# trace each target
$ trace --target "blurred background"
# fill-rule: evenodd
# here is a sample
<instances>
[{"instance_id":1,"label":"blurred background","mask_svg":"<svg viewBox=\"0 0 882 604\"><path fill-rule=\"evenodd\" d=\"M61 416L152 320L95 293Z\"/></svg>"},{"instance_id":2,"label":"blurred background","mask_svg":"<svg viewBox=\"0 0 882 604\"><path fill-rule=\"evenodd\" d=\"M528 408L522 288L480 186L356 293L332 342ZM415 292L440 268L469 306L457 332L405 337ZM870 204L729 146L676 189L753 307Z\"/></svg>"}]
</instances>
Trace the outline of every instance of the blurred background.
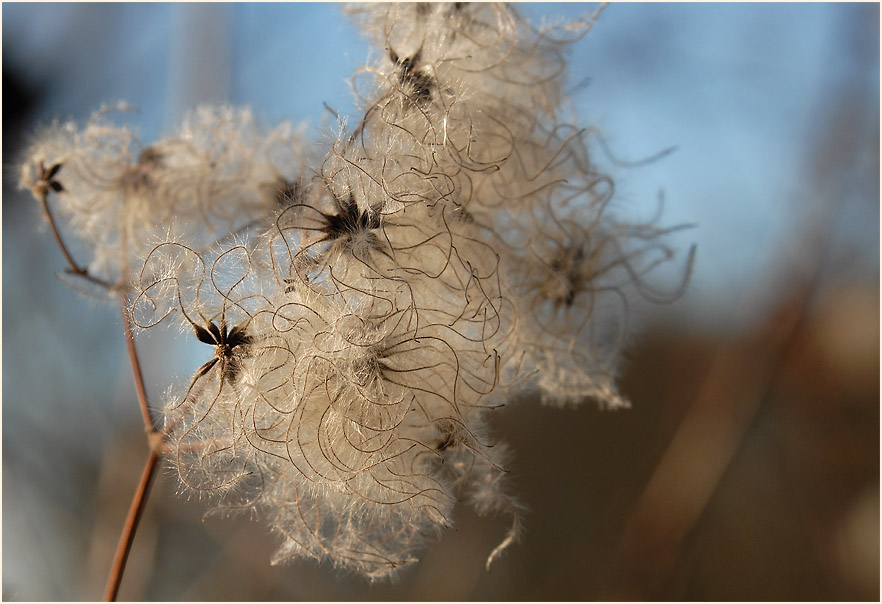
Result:
<instances>
[{"instance_id":1,"label":"blurred background","mask_svg":"<svg viewBox=\"0 0 882 604\"><path fill-rule=\"evenodd\" d=\"M132 551L119 598L141 600L609 600L879 600L879 72L879 4L650 4L609 5L593 30L570 50L572 97L582 124L599 127L608 146L594 157L616 179L618 214L637 220L652 216L663 193L665 224L694 223L673 240L683 255L694 242L699 249L690 289L676 304L647 308L641 333L626 352L621 387L634 409L610 414L587 403L574 410L547 408L526 397L496 414L494 429L515 450L511 483L528 509L524 538L485 573L483 561L507 530L507 518L479 518L461 509L456 524L395 582L376 585L302 561L282 568L268 565L277 540L261 524L244 518L202 520L203 504L183 498L167 470L156 481ZM33 199L16 191L16 164L35 127L54 118L83 120L102 104L125 100L141 108L136 118L144 141L157 139L197 102L247 104L267 123L307 121L314 141L331 118L323 103L356 121L348 79L370 50L336 4L8 4L2 5L3 127L2 596L4 600L92 600L100 598L123 521L147 452L116 306L103 306L71 290L53 276L65 266ZM204 361L204 351L159 333L138 340L149 396L158 402L171 380L182 380ZM536 24L590 13L594 5L518 5ZM647 164L630 166L674 145L677 152ZM675 277L675 266L658 281Z\"/></svg>"}]
</instances>

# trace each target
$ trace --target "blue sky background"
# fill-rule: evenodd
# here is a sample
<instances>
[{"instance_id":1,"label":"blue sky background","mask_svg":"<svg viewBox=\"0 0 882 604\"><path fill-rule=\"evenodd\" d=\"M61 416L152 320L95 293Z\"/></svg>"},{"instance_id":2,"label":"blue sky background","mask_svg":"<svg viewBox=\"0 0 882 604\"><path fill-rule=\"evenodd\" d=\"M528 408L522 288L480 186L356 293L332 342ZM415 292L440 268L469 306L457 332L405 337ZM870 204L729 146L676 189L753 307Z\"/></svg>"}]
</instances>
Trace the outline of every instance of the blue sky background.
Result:
<instances>
[{"instance_id":1,"label":"blue sky background","mask_svg":"<svg viewBox=\"0 0 882 604\"><path fill-rule=\"evenodd\" d=\"M773 293L774 268L802 252L794 236L833 200L839 203L835 233L841 255L829 268L841 279L879 279L879 6L875 4L634 4L607 6L594 29L570 49L572 96L582 125L599 127L616 157L635 161L676 145L676 153L645 166L625 169L599 154L594 157L616 178L618 213L635 218L652 216L661 190L666 198L664 222L696 224L675 237L681 251L697 243L698 253L690 291L672 310L714 327L732 327L759 314ZM27 124L8 124L25 130L56 117L83 120L103 103L124 100L141 108L137 120L145 141L161 136L193 104L220 101L248 105L270 125L284 119L308 122L316 142L329 115L323 103L356 120L348 78L367 56L368 46L334 4L143 4L7 3L2 6L4 67L43 92ZM74 295L51 276L64 266L47 233L38 234L39 214L36 204L9 191L17 149L4 147L3 310L4 593L32 600L94 598L81 579L83 553L77 544L89 539L76 525L96 477L84 487L82 478L122 422L137 423L130 396L131 381L113 308L99 307ZM144 355L159 360L147 370L159 389L169 371L181 375L180 366L199 366L199 356L143 339ZM520 6L533 21L572 17L592 11L595 5L547 3ZM847 167L823 178L825 144L835 161L839 144L848 154ZM96 378L125 402L95 400ZM86 457L78 467L66 457L72 450ZM830 131L845 133L845 142L831 138ZM857 126L839 128L833 120Z\"/></svg>"},{"instance_id":2,"label":"blue sky background","mask_svg":"<svg viewBox=\"0 0 882 604\"><path fill-rule=\"evenodd\" d=\"M808 153L837 95L859 92L868 108L879 108L878 32L865 49L855 51L852 32L862 21L878 21L878 9L868 4L610 4L595 28L571 49L571 83L589 82L573 96L581 124L600 128L617 158L636 160L675 145L678 152L650 165L632 169L610 169L617 178L619 211L635 217L652 215L661 189L665 193L667 223L695 223L698 227L677 237L680 247L699 244L691 297L682 303L712 320L733 316L724 306L733 290L743 291L761 275L797 222ZM367 44L340 12L340 4L11 4L3 6L5 60L35 82L52 80L54 87L37 111L42 120L55 116L83 119L102 102L125 100L141 108L139 122L144 139L154 139L176 122L186 109L200 102L223 101L249 105L270 124L285 119L310 122L318 139L319 125L329 118L322 102L355 119L348 78L370 52ZM870 270L878 269L878 205L874 221L863 216L847 225L849 238L861 244ZM537 23L579 16L594 8L580 3L522 4L522 11ZM868 151L878 139L878 127L866 129ZM872 170L876 163L871 156L863 169ZM750 303L744 301L743 312L750 316Z\"/></svg>"}]
</instances>

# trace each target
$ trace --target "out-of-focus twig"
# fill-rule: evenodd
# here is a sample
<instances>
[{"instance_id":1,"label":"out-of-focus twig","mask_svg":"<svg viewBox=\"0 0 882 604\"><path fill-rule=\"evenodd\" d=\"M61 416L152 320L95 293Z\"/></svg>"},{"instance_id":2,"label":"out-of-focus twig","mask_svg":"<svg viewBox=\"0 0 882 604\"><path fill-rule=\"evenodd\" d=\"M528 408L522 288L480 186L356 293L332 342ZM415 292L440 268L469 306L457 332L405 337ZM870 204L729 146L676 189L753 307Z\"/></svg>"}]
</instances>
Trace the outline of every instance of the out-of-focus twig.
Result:
<instances>
[{"instance_id":1,"label":"out-of-focus twig","mask_svg":"<svg viewBox=\"0 0 882 604\"><path fill-rule=\"evenodd\" d=\"M661 597L661 590L677 564L684 545L722 479L760 408L773 392L779 375L801 340L800 335L807 321L811 303L823 284L825 264L828 260L841 201L845 196L836 175L844 173L856 151L852 142L859 130L860 120L842 110L848 102L842 101L828 129L810 151L807 161L807 182L813 182L817 197L815 211L806 213L804 203L800 205L806 224L796 230L790 243L798 250L794 261L774 268L768 279L783 291L765 321L756 329L716 354L698 395L682 421L641 496L627 518L612 581L616 584L610 596L652 600ZM856 135L843 137L843 131Z\"/></svg>"},{"instance_id":2,"label":"out-of-focus twig","mask_svg":"<svg viewBox=\"0 0 882 604\"><path fill-rule=\"evenodd\" d=\"M628 595L637 599L653 599L653 586L665 580L678 560L683 544L708 504L760 407L773 389L778 372L804 320L812 288L806 283L784 300L763 326L733 346L720 351L714 360L701 390L682 421L644 491L627 520L622 539L615 582L640 591Z\"/></svg>"},{"instance_id":3,"label":"out-of-focus twig","mask_svg":"<svg viewBox=\"0 0 882 604\"><path fill-rule=\"evenodd\" d=\"M660 596L651 592L662 587L680 557L683 545L707 506L762 405L774 390L776 382L804 327L811 304L821 282L824 262L830 242L835 204L828 204L802 232L801 244L804 273L790 267L778 267L770 278L778 285L790 282L764 322L759 327L717 353L704 379L702 387L678 428L642 494L626 520L613 579L617 585L611 597L621 597L620 586L627 586L627 597L650 599Z\"/></svg>"}]
</instances>

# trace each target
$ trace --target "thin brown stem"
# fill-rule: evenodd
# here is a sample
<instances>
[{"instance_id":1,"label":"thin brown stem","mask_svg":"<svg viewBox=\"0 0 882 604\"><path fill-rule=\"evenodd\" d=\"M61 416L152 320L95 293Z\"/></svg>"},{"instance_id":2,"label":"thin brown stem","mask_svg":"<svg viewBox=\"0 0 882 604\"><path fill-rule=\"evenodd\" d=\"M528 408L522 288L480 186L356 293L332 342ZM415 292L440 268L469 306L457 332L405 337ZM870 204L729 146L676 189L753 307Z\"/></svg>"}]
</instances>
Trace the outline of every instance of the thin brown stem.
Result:
<instances>
[{"instance_id":1,"label":"thin brown stem","mask_svg":"<svg viewBox=\"0 0 882 604\"><path fill-rule=\"evenodd\" d=\"M132 500L123 530L118 545L104 595L104 601L110 602L116 600L123 574L138 524L147 500L147 495L155 473L159 457L155 450L150 450L137 489Z\"/></svg>"},{"instance_id":2,"label":"thin brown stem","mask_svg":"<svg viewBox=\"0 0 882 604\"><path fill-rule=\"evenodd\" d=\"M148 403L140 364L136 349L132 330L127 298L124 294L121 298L121 310L122 320L130 363L132 370L139 404L141 411L144 424L148 436L156 432Z\"/></svg>"},{"instance_id":3,"label":"thin brown stem","mask_svg":"<svg viewBox=\"0 0 882 604\"><path fill-rule=\"evenodd\" d=\"M131 502L129 512L118 545L105 592L105 601L115 601L141 514L146 504L149 490L161 451L162 434L155 429L148 405L140 363L134 341L126 296L124 294L121 298L121 313L127 348L140 408L150 450L140 482Z\"/></svg>"},{"instance_id":4,"label":"thin brown stem","mask_svg":"<svg viewBox=\"0 0 882 604\"><path fill-rule=\"evenodd\" d=\"M46 218L52 232L54 238L59 248L69 265L68 272L86 279L107 289L112 289L113 285L103 280L90 275L86 269L80 267L73 258L62 238L56 224L48 202L48 190L41 190L35 194L41 203Z\"/></svg>"},{"instance_id":5,"label":"thin brown stem","mask_svg":"<svg viewBox=\"0 0 882 604\"><path fill-rule=\"evenodd\" d=\"M37 188L35 195L41 203L47 221L57 244L69 265L67 272L86 279L109 290L121 289L121 311L127 349L150 451L136 491L133 497L116 552L104 596L105 601L115 601L139 521L144 508L162 449L163 435L155 429L147 400L143 377L132 331L127 298L124 286L115 286L91 275L77 264L64 242L57 227L48 202L48 186Z\"/></svg>"},{"instance_id":6,"label":"thin brown stem","mask_svg":"<svg viewBox=\"0 0 882 604\"><path fill-rule=\"evenodd\" d=\"M73 273L79 275L86 275L87 271L79 267L68 250L61 237L58 231L47 200L48 192L43 191L38 196L43 208L44 212L53 234L55 240L70 266Z\"/></svg>"}]
</instances>

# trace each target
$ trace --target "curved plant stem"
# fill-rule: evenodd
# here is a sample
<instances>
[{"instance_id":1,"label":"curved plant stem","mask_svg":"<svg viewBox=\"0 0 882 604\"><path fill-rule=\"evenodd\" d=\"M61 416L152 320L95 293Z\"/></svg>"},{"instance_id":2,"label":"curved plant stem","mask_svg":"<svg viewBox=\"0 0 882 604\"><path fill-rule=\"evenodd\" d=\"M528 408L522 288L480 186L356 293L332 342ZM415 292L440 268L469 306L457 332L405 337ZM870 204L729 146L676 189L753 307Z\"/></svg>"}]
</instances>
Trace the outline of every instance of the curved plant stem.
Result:
<instances>
[{"instance_id":1,"label":"curved plant stem","mask_svg":"<svg viewBox=\"0 0 882 604\"><path fill-rule=\"evenodd\" d=\"M56 242L69 265L67 272L84 278L111 291L116 289L120 291L121 314L127 349L139 404L150 450L137 488L133 497L114 558L104 596L105 601L115 601L140 518L147 501L149 491L163 447L163 434L156 430L149 408L139 359L134 341L128 307L128 301L124 281L116 286L91 275L77 264L64 242L57 227L48 202L48 186L35 189L34 193L40 202Z\"/></svg>"},{"instance_id":2,"label":"curved plant stem","mask_svg":"<svg viewBox=\"0 0 882 604\"><path fill-rule=\"evenodd\" d=\"M73 258L62 238L58 230L47 200L48 194L46 191L41 191L37 196L42 206L44 213L56 242L59 248L69 265L68 272L84 278L96 284L109 289L113 289L112 284L90 275L86 269L80 267Z\"/></svg>"},{"instance_id":3,"label":"curved plant stem","mask_svg":"<svg viewBox=\"0 0 882 604\"><path fill-rule=\"evenodd\" d=\"M104 601L115 601L140 518L148 498L149 488L156 471L162 437L155 428L147 400L142 373L132 331L127 299L124 294L121 298L121 313L127 348L140 407L150 450L139 484L133 497L112 565L105 592Z\"/></svg>"},{"instance_id":4,"label":"curved plant stem","mask_svg":"<svg viewBox=\"0 0 882 604\"><path fill-rule=\"evenodd\" d=\"M155 450L150 450L138 486L130 506L116 552L104 596L104 601L110 602L116 600L122 577L138 524L147 500L147 495L155 473L159 456Z\"/></svg>"},{"instance_id":5,"label":"curved plant stem","mask_svg":"<svg viewBox=\"0 0 882 604\"><path fill-rule=\"evenodd\" d=\"M124 294L121 298L121 309L122 321L125 335L128 354L133 374L137 396L142 415L146 433L150 436L156 432L147 401L146 393L138 355L135 346L128 306L127 298Z\"/></svg>"},{"instance_id":6,"label":"curved plant stem","mask_svg":"<svg viewBox=\"0 0 882 604\"><path fill-rule=\"evenodd\" d=\"M88 274L86 270L79 267L68 250L61 237L58 231L47 200L47 192L43 192L38 197L40 201L56 242L71 268L72 272L79 275L83 275Z\"/></svg>"}]
</instances>

